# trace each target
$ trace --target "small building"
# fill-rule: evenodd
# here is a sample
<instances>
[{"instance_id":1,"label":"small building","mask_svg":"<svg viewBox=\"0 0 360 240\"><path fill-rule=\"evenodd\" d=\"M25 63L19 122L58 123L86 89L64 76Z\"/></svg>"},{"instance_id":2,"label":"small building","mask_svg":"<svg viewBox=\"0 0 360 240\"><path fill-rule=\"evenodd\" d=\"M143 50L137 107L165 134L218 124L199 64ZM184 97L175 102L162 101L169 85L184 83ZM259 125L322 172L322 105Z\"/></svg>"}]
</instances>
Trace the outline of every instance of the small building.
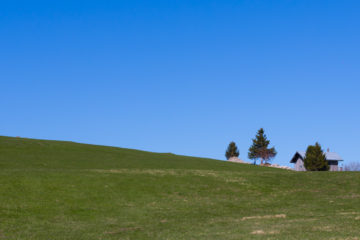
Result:
<instances>
[{"instance_id":1,"label":"small building","mask_svg":"<svg viewBox=\"0 0 360 240\"><path fill-rule=\"evenodd\" d=\"M344 161L337 153L333 152L329 152L329 149L326 153L325 151L325 158L328 163L329 167L329 171L342 171L342 163L340 162ZM307 152L297 151L291 160L290 163L294 163L295 164L294 169L296 171L306 171L306 169L304 165L304 160L306 153Z\"/></svg>"}]
</instances>

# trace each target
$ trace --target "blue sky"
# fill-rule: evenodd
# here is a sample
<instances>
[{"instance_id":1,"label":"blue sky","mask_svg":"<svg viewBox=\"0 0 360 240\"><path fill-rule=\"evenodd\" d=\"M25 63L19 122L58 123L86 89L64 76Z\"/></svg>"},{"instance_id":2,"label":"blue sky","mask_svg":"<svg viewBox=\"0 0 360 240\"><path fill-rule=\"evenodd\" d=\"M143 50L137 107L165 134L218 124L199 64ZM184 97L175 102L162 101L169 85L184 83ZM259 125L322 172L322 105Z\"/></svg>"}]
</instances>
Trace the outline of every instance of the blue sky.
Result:
<instances>
[{"instance_id":1,"label":"blue sky","mask_svg":"<svg viewBox=\"0 0 360 240\"><path fill-rule=\"evenodd\" d=\"M241 158L247 160L247 151L258 128L263 127L278 153L273 163L287 164L296 150L305 150L308 145L319 141L323 147L339 153L347 162L358 161L358 148L360 132L359 94L360 90L360 28L359 1L307 1L303 0L251 1L73 1L0 1L0 100L1 108L0 135L66 140L196 156L224 159L224 151L232 139L239 146Z\"/></svg>"}]
</instances>

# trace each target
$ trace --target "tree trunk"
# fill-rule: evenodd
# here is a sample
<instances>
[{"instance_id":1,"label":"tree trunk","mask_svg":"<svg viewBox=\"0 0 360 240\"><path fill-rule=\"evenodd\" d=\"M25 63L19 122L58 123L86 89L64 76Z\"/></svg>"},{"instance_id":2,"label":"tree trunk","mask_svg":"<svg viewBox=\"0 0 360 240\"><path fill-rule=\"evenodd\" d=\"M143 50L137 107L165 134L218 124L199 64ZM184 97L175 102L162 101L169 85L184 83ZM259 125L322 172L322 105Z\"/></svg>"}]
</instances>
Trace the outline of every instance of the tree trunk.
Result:
<instances>
[{"instance_id":1,"label":"tree trunk","mask_svg":"<svg viewBox=\"0 0 360 240\"><path fill-rule=\"evenodd\" d=\"M261 165L263 165L263 158L261 158Z\"/></svg>"}]
</instances>

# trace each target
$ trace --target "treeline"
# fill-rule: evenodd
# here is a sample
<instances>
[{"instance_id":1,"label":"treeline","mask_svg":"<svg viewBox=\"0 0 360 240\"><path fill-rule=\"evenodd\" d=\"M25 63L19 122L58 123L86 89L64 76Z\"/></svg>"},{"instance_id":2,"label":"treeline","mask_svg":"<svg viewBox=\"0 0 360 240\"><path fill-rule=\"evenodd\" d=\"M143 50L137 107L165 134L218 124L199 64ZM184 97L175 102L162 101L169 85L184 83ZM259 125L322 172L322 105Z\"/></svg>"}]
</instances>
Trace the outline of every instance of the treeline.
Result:
<instances>
[{"instance_id":1,"label":"treeline","mask_svg":"<svg viewBox=\"0 0 360 240\"><path fill-rule=\"evenodd\" d=\"M260 165L269 165L271 160L276 156L277 152L274 147L269 148L270 142L267 137L263 128L260 128L257 133L254 139L252 139L252 144L248 151L248 158L254 161L254 165L256 165L259 158L261 160ZM318 142L316 142L315 145L309 145L306 151L304 162L304 167L309 171L328 171L329 169L328 161L326 161L325 153ZM240 153L234 141L228 145L225 155L227 159L234 157L239 157ZM360 171L360 164L352 163L344 168L345 170L352 171Z\"/></svg>"},{"instance_id":2,"label":"treeline","mask_svg":"<svg viewBox=\"0 0 360 240\"><path fill-rule=\"evenodd\" d=\"M252 144L249 149L248 154L248 158L254 161L254 166L258 162L256 161L260 159L261 163L261 165L266 165L270 164L270 161L275 157L277 153L274 147L269 148L270 142L267 138L267 137L263 128L260 128L257 133L254 139L252 139ZM236 142L231 142L228 147L225 153L226 158L229 159L233 157L238 157L240 153L235 143Z\"/></svg>"}]
</instances>

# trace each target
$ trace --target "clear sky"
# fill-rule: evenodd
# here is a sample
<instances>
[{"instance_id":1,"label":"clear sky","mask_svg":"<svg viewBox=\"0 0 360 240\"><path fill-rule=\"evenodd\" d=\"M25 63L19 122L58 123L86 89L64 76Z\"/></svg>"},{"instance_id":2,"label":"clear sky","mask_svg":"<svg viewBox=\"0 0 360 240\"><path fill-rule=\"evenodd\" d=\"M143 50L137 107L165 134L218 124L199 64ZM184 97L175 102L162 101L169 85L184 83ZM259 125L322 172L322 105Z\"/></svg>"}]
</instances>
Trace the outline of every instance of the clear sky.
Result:
<instances>
[{"instance_id":1,"label":"clear sky","mask_svg":"<svg viewBox=\"0 0 360 240\"><path fill-rule=\"evenodd\" d=\"M320 141L323 147L337 152L348 162L359 161L360 111L360 1L311 0L186 1L143 1L133 0L111 1L31 1L1 0L0 5L0 135L74 141L221 159L229 142L233 140L239 146L241 158L247 160L247 151L257 130L262 126L278 153L273 163L287 164L296 150L306 150L307 145Z\"/></svg>"}]
</instances>

